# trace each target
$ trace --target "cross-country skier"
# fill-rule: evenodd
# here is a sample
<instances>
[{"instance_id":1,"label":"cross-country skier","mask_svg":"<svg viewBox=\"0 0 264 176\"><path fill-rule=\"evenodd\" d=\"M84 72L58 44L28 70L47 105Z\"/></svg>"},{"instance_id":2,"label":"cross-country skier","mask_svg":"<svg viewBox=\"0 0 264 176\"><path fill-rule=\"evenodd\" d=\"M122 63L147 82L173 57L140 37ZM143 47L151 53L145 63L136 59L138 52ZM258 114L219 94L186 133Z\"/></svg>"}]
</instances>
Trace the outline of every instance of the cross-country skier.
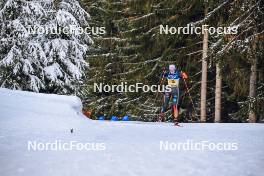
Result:
<instances>
[{"instance_id":1,"label":"cross-country skier","mask_svg":"<svg viewBox=\"0 0 264 176\"><path fill-rule=\"evenodd\" d=\"M169 72L164 74L162 78L162 80L165 80L170 88L170 90L166 90L164 93L164 100L163 104L159 118L159 122L160 121L164 120L165 114L166 111L170 100L172 98L173 103L172 104L172 108L173 112L174 120L175 125L178 125L178 112L179 94L179 83L180 79L187 79L188 77L186 73L184 72L180 72L180 71L176 69L175 65L171 64L173 65L169 65Z\"/></svg>"}]
</instances>

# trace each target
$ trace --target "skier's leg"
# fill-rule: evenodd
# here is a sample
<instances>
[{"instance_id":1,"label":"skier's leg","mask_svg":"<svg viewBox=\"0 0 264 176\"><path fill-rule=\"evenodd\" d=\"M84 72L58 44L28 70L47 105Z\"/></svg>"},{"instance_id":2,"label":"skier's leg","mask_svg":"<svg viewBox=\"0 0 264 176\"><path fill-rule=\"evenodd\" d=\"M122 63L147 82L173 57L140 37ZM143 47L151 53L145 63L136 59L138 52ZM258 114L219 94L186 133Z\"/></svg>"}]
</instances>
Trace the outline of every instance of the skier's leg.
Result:
<instances>
[{"instance_id":1,"label":"skier's leg","mask_svg":"<svg viewBox=\"0 0 264 176\"><path fill-rule=\"evenodd\" d=\"M179 89L180 88L177 87L173 88L172 96L173 100L173 110L174 122L177 123L178 123L178 109L179 95Z\"/></svg>"},{"instance_id":2,"label":"skier's leg","mask_svg":"<svg viewBox=\"0 0 264 176\"><path fill-rule=\"evenodd\" d=\"M170 93L168 92L166 92L164 96L164 101L163 106L161 112L164 113L166 112L169 102L170 98Z\"/></svg>"},{"instance_id":3,"label":"skier's leg","mask_svg":"<svg viewBox=\"0 0 264 176\"><path fill-rule=\"evenodd\" d=\"M170 93L168 92L167 91L164 95L163 105L161 111L160 115L159 116L159 120L160 122L164 120L165 120L165 113L167 109L170 99Z\"/></svg>"},{"instance_id":4,"label":"skier's leg","mask_svg":"<svg viewBox=\"0 0 264 176\"><path fill-rule=\"evenodd\" d=\"M177 89L177 98L178 96L177 101L177 108L179 106L180 96L180 92L178 86Z\"/></svg>"}]
</instances>

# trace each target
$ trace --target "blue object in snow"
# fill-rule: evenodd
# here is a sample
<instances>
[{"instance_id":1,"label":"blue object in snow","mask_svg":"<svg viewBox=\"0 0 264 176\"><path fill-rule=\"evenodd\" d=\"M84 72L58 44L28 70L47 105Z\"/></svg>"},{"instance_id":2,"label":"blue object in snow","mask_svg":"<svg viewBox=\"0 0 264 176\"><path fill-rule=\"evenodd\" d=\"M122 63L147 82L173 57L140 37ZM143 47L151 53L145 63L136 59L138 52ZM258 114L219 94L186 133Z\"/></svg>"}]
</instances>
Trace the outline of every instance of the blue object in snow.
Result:
<instances>
[{"instance_id":1,"label":"blue object in snow","mask_svg":"<svg viewBox=\"0 0 264 176\"><path fill-rule=\"evenodd\" d=\"M98 120L105 120L105 117L104 116L100 116Z\"/></svg>"},{"instance_id":2,"label":"blue object in snow","mask_svg":"<svg viewBox=\"0 0 264 176\"><path fill-rule=\"evenodd\" d=\"M127 116L124 116L122 120L125 121L129 121L129 116L125 115Z\"/></svg>"},{"instance_id":3,"label":"blue object in snow","mask_svg":"<svg viewBox=\"0 0 264 176\"><path fill-rule=\"evenodd\" d=\"M111 119L111 121L118 121L118 117L116 116L112 116Z\"/></svg>"}]
</instances>

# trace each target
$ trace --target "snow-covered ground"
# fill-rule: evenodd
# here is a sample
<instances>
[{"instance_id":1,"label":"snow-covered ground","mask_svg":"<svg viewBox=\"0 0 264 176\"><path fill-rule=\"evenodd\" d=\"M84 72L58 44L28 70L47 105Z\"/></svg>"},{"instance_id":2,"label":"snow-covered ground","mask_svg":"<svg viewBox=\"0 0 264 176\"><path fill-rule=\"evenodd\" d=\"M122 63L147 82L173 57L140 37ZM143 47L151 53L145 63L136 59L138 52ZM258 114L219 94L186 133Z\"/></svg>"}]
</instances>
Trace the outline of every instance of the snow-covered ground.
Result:
<instances>
[{"instance_id":1,"label":"snow-covered ground","mask_svg":"<svg viewBox=\"0 0 264 176\"><path fill-rule=\"evenodd\" d=\"M192 176L197 175L220 176L227 175L252 176L263 175L264 169L263 165L264 161L264 124L183 124L185 127L175 127L168 123L117 122L101 121L91 121L81 115L81 103L79 99L75 97L37 94L28 92L12 91L5 89L0 89L0 176L14 176L18 175L29 176L70 176L74 175L83 176L91 175L92 176L122 176L126 175L145 176L173 176L177 175ZM88 143L104 144L105 150L70 150L72 151L60 150L36 151L28 150L28 141L35 141L39 143L53 143L57 141L64 143L69 143L73 141L83 144ZM212 144L221 143L235 144L238 150L228 150L224 151L210 150L197 151L193 150L184 151L170 150L171 151L160 150L160 141L167 142L172 146L181 142L185 144L189 142L197 143L205 141ZM73 133L70 133L70 129L73 129Z\"/></svg>"}]
</instances>

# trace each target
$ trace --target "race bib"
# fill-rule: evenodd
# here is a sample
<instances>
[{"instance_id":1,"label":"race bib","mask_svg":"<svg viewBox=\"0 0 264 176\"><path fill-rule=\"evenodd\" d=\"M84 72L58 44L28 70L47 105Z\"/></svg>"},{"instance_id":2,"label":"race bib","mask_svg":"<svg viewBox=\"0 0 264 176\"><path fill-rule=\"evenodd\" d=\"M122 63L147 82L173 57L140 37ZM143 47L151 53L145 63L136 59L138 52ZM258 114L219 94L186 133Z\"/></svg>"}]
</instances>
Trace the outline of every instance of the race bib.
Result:
<instances>
[{"instance_id":1,"label":"race bib","mask_svg":"<svg viewBox=\"0 0 264 176\"><path fill-rule=\"evenodd\" d=\"M179 79L168 79L168 85L172 87L178 87L179 85Z\"/></svg>"}]
</instances>

